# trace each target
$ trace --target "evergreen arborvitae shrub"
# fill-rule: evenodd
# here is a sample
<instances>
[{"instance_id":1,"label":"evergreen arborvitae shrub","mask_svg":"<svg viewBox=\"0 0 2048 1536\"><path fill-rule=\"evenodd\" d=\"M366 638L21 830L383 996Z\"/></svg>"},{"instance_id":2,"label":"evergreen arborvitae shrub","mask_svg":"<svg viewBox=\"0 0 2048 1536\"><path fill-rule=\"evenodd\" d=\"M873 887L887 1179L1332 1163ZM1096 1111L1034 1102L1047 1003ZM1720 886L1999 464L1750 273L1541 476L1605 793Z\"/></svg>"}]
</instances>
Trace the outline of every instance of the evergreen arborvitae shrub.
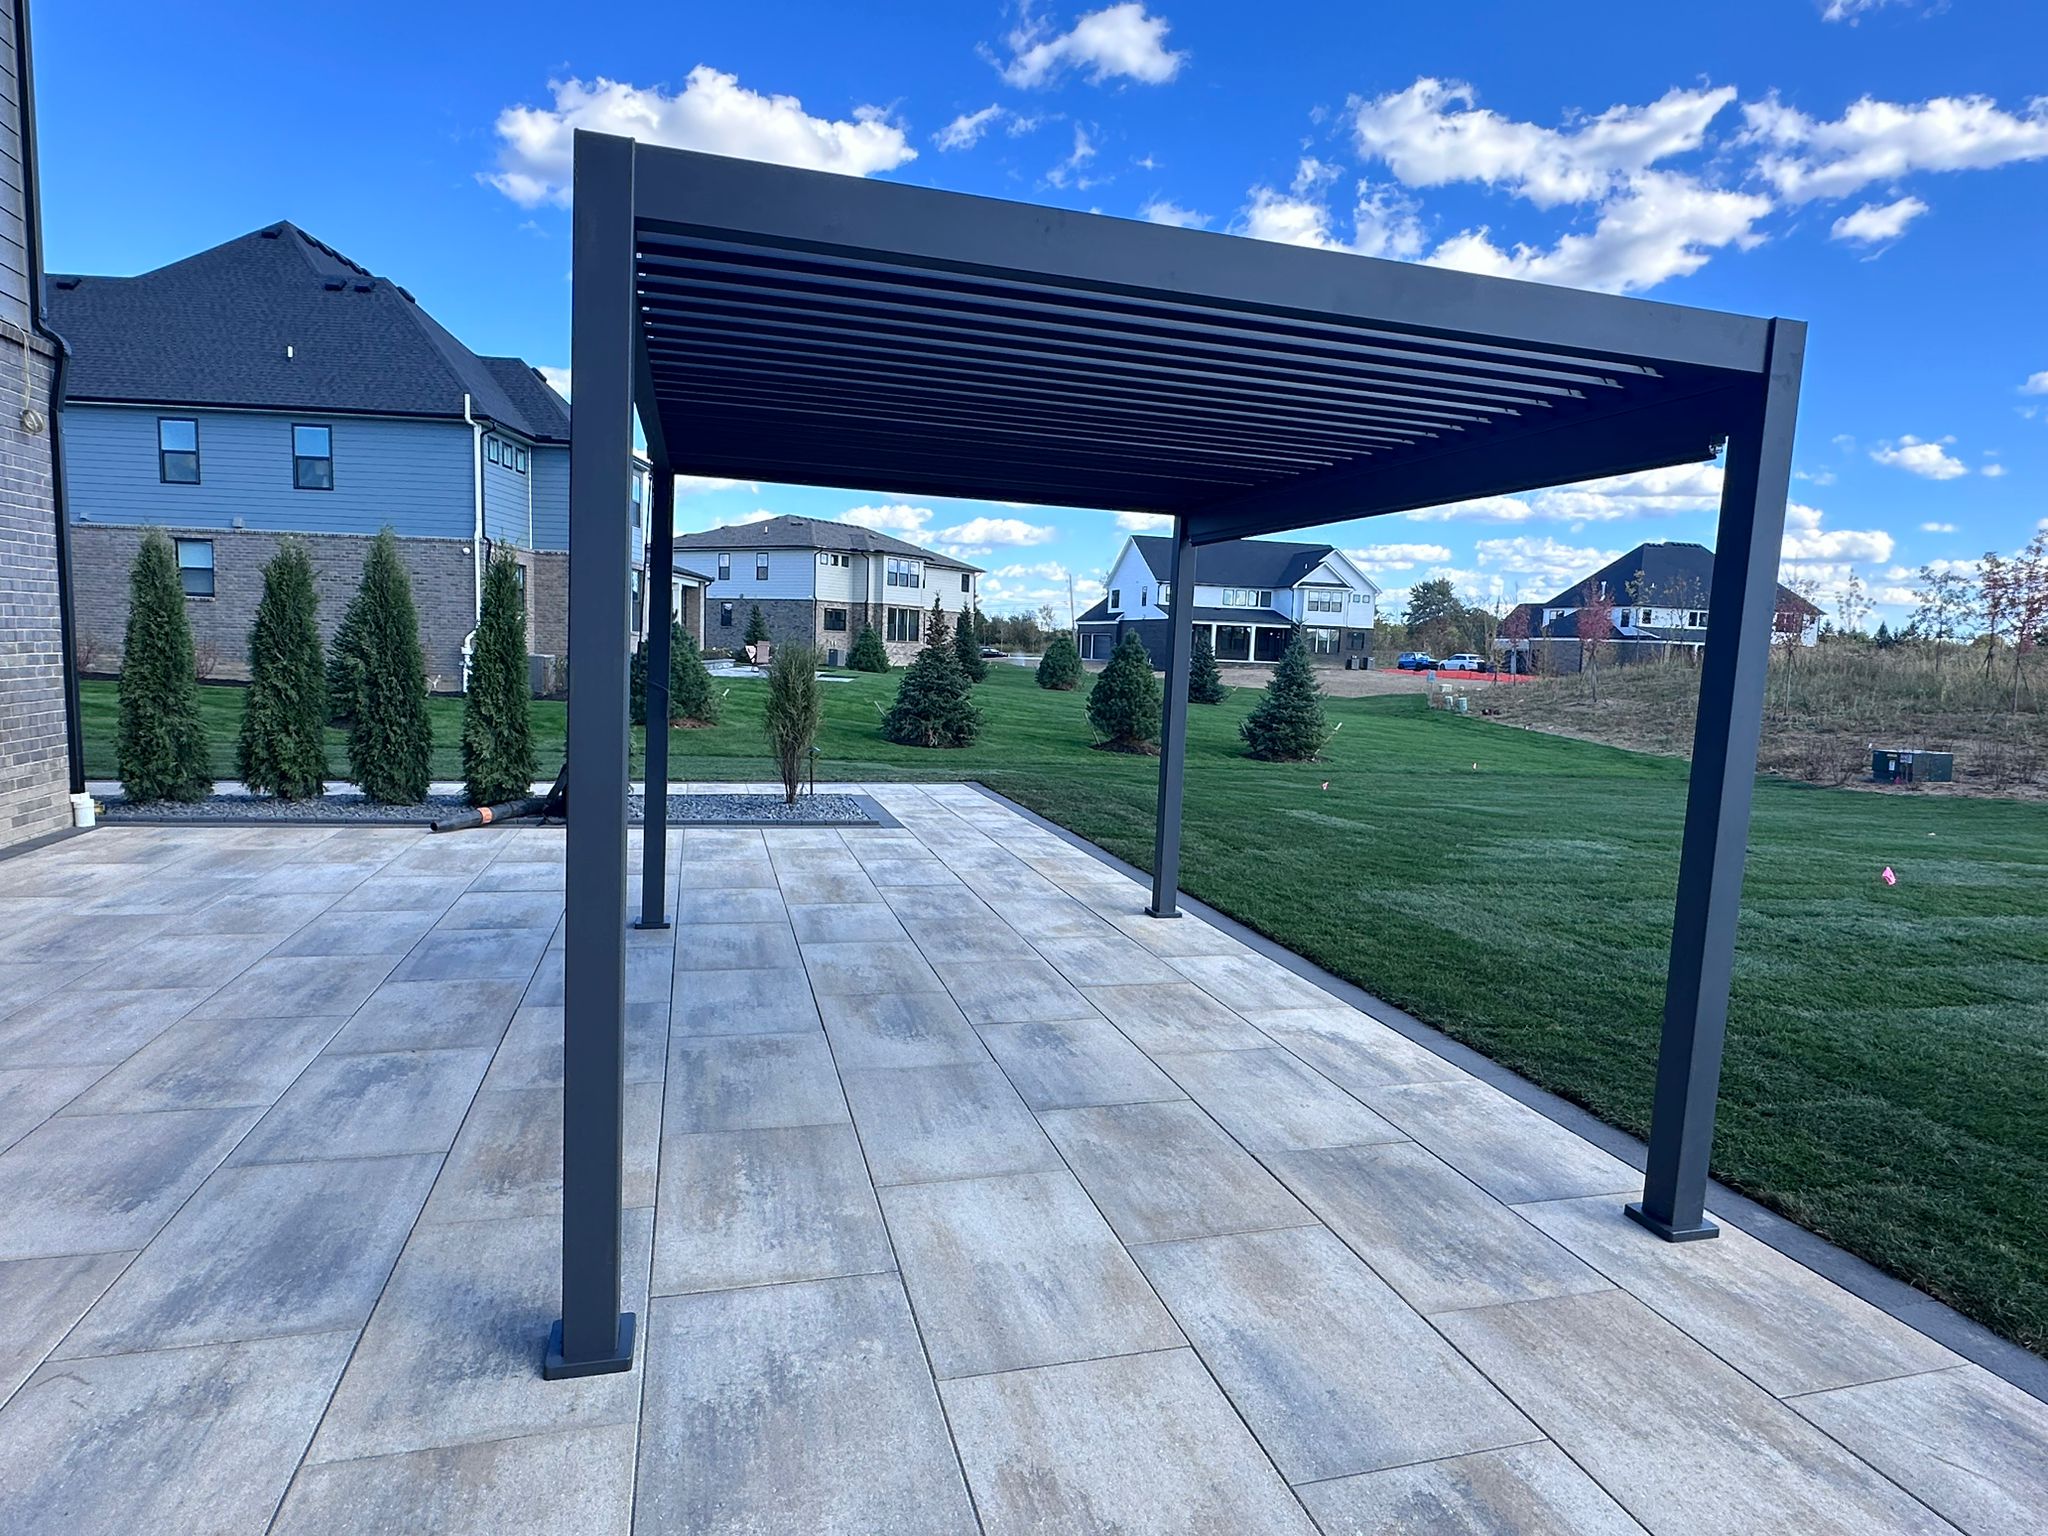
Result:
<instances>
[{"instance_id":1,"label":"evergreen arborvitae shrub","mask_svg":"<svg viewBox=\"0 0 2048 1536\"><path fill-rule=\"evenodd\" d=\"M132 802L200 800L211 792L212 782L207 737L198 704L194 649L174 547L159 529L146 532L131 572L130 608L123 648L116 759L125 797Z\"/></svg>"},{"instance_id":2,"label":"evergreen arborvitae shrub","mask_svg":"<svg viewBox=\"0 0 2048 1536\"><path fill-rule=\"evenodd\" d=\"M1323 691L1317 679L1299 628L1292 635L1261 698L1239 730L1255 758L1272 761L1307 761L1316 757L1329 735L1323 703Z\"/></svg>"},{"instance_id":3,"label":"evergreen arborvitae shrub","mask_svg":"<svg viewBox=\"0 0 2048 1536\"><path fill-rule=\"evenodd\" d=\"M672 721L695 725L713 725L719 721L720 700L696 642L678 622L672 627L670 666L670 716Z\"/></svg>"},{"instance_id":4,"label":"evergreen arborvitae shrub","mask_svg":"<svg viewBox=\"0 0 2048 1536\"><path fill-rule=\"evenodd\" d=\"M750 646L772 638L768 623L759 605L755 604L751 608L744 636L746 644Z\"/></svg>"},{"instance_id":5,"label":"evergreen arborvitae shrub","mask_svg":"<svg viewBox=\"0 0 2048 1536\"><path fill-rule=\"evenodd\" d=\"M978 735L982 719L971 698L971 685L962 669L942 612L935 598L925 644L906 671L895 703L883 720L884 738L903 745L933 748L956 748L971 745Z\"/></svg>"},{"instance_id":6,"label":"evergreen arborvitae shrub","mask_svg":"<svg viewBox=\"0 0 2048 1536\"><path fill-rule=\"evenodd\" d=\"M1188 691L1189 702L1213 705L1223 703L1229 691L1222 680L1208 629L1196 629L1194 637Z\"/></svg>"},{"instance_id":7,"label":"evergreen arborvitae shrub","mask_svg":"<svg viewBox=\"0 0 2048 1536\"><path fill-rule=\"evenodd\" d=\"M473 806L494 805L528 796L539 769L529 719L531 697L524 598L514 560L501 556L489 562L464 708L461 744L466 795Z\"/></svg>"},{"instance_id":8,"label":"evergreen arborvitae shrub","mask_svg":"<svg viewBox=\"0 0 2048 1536\"><path fill-rule=\"evenodd\" d=\"M874 673L886 673L892 669L882 638L872 625L866 625L859 634L848 658L848 665L851 670Z\"/></svg>"},{"instance_id":9,"label":"evergreen arborvitae shrub","mask_svg":"<svg viewBox=\"0 0 2048 1536\"><path fill-rule=\"evenodd\" d=\"M357 599L362 611L356 645L355 702L348 737L348 755L353 778L366 797L376 803L411 804L424 800L430 779L432 740L423 657L409 576L402 562L395 536L387 527L371 545Z\"/></svg>"},{"instance_id":10,"label":"evergreen arborvitae shrub","mask_svg":"<svg viewBox=\"0 0 2048 1536\"><path fill-rule=\"evenodd\" d=\"M980 654L980 620L976 610L969 608L962 611L954 635L955 651L964 676L972 683L978 683L988 677L988 663Z\"/></svg>"},{"instance_id":11,"label":"evergreen arborvitae shrub","mask_svg":"<svg viewBox=\"0 0 2048 1536\"><path fill-rule=\"evenodd\" d=\"M286 800L315 799L325 791L327 706L325 672L313 572L306 550L297 540L287 540L265 567L263 592L249 637L250 680L238 743L238 775L253 790Z\"/></svg>"},{"instance_id":12,"label":"evergreen arborvitae shrub","mask_svg":"<svg viewBox=\"0 0 2048 1536\"><path fill-rule=\"evenodd\" d=\"M1156 742L1161 728L1162 690L1143 642L1134 631L1126 633L1091 689L1086 709L1091 723L1104 739L1101 745L1112 750L1138 752L1150 750Z\"/></svg>"},{"instance_id":13,"label":"evergreen arborvitae shrub","mask_svg":"<svg viewBox=\"0 0 2048 1536\"><path fill-rule=\"evenodd\" d=\"M770 664L763 727L785 791L786 803L794 805L814 748L822 716L822 687L817 678L820 655L813 646L799 644L777 649Z\"/></svg>"},{"instance_id":14,"label":"evergreen arborvitae shrub","mask_svg":"<svg viewBox=\"0 0 2048 1536\"><path fill-rule=\"evenodd\" d=\"M336 725L346 725L354 717L361 666L361 636L363 624L363 606L359 590L346 607L328 652L326 671L326 692L329 720Z\"/></svg>"},{"instance_id":15,"label":"evergreen arborvitae shrub","mask_svg":"<svg viewBox=\"0 0 2048 1536\"><path fill-rule=\"evenodd\" d=\"M1084 673L1077 648L1071 635L1061 632L1054 635L1043 653L1036 672L1038 686L1048 690L1071 691L1077 688Z\"/></svg>"},{"instance_id":16,"label":"evergreen arborvitae shrub","mask_svg":"<svg viewBox=\"0 0 2048 1536\"><path fill-rule=\"evenodd\" d=\"M649 661L647 639L643 636L636 644L629 666L629 720L631 725L644 726L647 722L646 708L647 680Z\"/></svg>"}]
</instances>

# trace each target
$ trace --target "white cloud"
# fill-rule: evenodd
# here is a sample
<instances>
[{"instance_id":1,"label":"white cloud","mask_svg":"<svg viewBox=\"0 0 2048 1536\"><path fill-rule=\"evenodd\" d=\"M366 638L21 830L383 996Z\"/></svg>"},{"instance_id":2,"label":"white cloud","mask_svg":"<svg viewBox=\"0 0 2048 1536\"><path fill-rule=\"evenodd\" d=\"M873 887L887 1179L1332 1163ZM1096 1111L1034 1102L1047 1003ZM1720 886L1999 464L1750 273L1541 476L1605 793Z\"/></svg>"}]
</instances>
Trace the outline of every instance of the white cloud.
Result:
<instances>
[{"instance_id":1,"label":"white cloud","mask_svg":"<svg viewBox=\"0 0 2048 1536\"><path fill-rule=\"evenodd\" d=\"M838 520L859 526L908 538L922 536L933 515L932 509L904 504L855 507L841 514Z\"/></svg>"},{"instance_id":2,"label":"white cloud","mask_svg":"<svg viewBox=\"0 0 2048 1536\"><path fill-rule=\"evenodd\" d=\"M1793 478L1821 487L1833 485L1838 478L1836 472L1830 469L1825 468L1812 471L1795 471Z\"/></svg>"},{"instance_id":3,"label":"white cloud","mask_svg":"<svg viewBox=\"0 0 2048 1536\"><path fill-rule=\"evenodd\" d=\"M1622 551L1570 545L1550 537L1519 536L1476 540L1474 557L1481 570L1494 578L1491 595L1525 586L1541 587L1545 596L1619 558Z\"/></svg>"},{"instance_id":4,"label":"white cloud","mask_svg":"<svg viewBox=\"0 0 2048 1536\"><path fill-rule=\"evenodd\" d=\"M998 104L992 104L982 109L958 115L932 137L940 151L952 151L970 148L982 137L989 127L1003 116L1005 110Z\"/></svg>"},{"instance_id":5,"label":"white cloud","mask_svg":"<svg viewBox=\"0 0 2048 1536\"><path fill-rule=\"evenodd\" d=\"M1006 581L1034 580L1058 583L1065 583L1069 573L1067 567L1055 560L1031 563L1017 563L1004 566L992 573L994 577Z\"/></svg>"},{"instance_id":6,"label":"white cloud","mask_svg":"<svg viewBox=\"0 0 2048 1536\"><path fill-rule=\"evenodd\" d=\"M1846 22L1852 26L1858 25L1863 15L1889 5L1899 3L1899 0L1823 0L1822 19L1827 22Z\"/></svg>"},{"instance_id":7,"label":"white cloud","mask_svg":"<svg viewBox=\"0 0 2048 1536\"><path fill-rule=\"evenodd\" d=\"M1772 210L1766 196L1710 187L1686 175L1652 170L1633 177L1627 189L1603 204L1591 233L1566 233L1549 249L1518 243L1511 251L1494 244L1486 227L1464 232L1440 244L1428 259L1430 264L1488 275L1513 277L1615 293L1640 291L1699 269L1719 250L1732 245L1747 251L1763 241L1755 226Z\"/></svg>"},{"instance_id":8,"label":"white cloud","mask_svg":"<svg viewBox=\"0 0 2048 1536\"><path fill-rule=\"evenodd\" d=\"M1412 511L1405 514L1409 519L1425 522L1471 521L1490 523L1517 523L1532 520L1537 516L1534 506L1515 496L1497 495Z\"/></svg>"},{"instance_id":9,"label":"white cloud","mask_svg":"<svg viewBox=\"0 0 2048 1536\"><path fill-rule=\"evenodd\" d=\"M1867 203L1835 221L1831 227L1830 238L1868 246L1886 244L1898 239L1909 224L1929 210L1929 205L1917 197L1906 196L1888 204Z\"/></svg>"},{"instance_id":10,"label":"white cloud","mask_svg":"<svg viewBox=\"0 0 2048 1536\"><path fill-rule=\"evenodd\" d=\"M1715 512L1718 508L1723 470L1711 462L1654 469L1512 496L1495 496L1410 512L1408 517L1424 522L1467 521L1491 523L1518 523L1536 520L1563 522L1576 526L1630 519Z\"/></svg>"},{"instance_id":11,"label":"white cloud","mask_svg":"<svg viewBox=\"0 0 2048 1536\"><path fill-rule=\"evenodd\" d=\"M1252 187L1237 229L1249 237L1322 249L1347 250L1367 256L1412 260L1423 254L1424 238L1416 204L1393 188L1360 179L1353 214L1353 236L1348 242L1337 235L1326 191L1341 177L1340 169L1314 157L1303 157L1287 193L1265 185Z\"/></svg>"},{"instance_id":12,"label":"white cloud","mask_svg":"<svg viewBox=\"0 0 2048 1536\"><path fill-rule=\"evenodd\" d=\"M539 365L537 370L547 384L566 400L571 399L571 370L567 367L559 367L548 365Z\"/></svg>"},{"instance_id":13,"label":"white cloud","mask_svg":"<svg viewBox=\"0 0 2048 1536\"><path fill-rule=\"evenodd\" d=\"M1049 542L1057 536L1057 530L1049 526L1031 524L1020 519L977 517L964 523L940 530L936 537L956 545L993 546L1031 546Z\"/></svg>"},{"instance_id":14,"label":"white cloud","mask_svg":"<svg viewBox=\"0 0 2048 1536\"><path fill-rule=\"evenodd\" d=\"M2008 474L2008 467L2002 463L1991 462L1983 465L1978 472L1988 478L2000 478Z\"/></svg>"},{"instance_id":15,"label":"white cloud","mask_svg":"<svg viewBox=\"0 0 2048 1536\"><path fill-rule=\"evenodd\" d=\"M1345 553L1362 569L1374 574L1412 570L1421 565L1446 563L1454 557L1449 547L1427 543L1387 543L1349 549Z\"/></svg>"},{"instance_id":16,"label":"white cloud","mask_svg":"<svg viewBox=\"0 0 2048 1536\"><path fill-rule=\"evenodd\" d=\"M856 106L850 119L828 119L807 114L796 96L766 96L740 86L736 76L701 64L690 71L680 92L671 95L658 86L644 88L600 77L589 83L576 79L551 82L553 107L514 106L501 111L494 126L500 142L498 169L481 178L522 206L570 203L574 131L582 129L629 136L650 143L862 176L893 169L916 157L904 130L881 107Z\"/></svg>"},{"instance_id":17,"label":"white cloud","mask_svg":"<svg viewBox=\"0 0 2048 1536\"><path fill-rule=\"evenodd\" d=\"M1956 441L1953 435L1934 441L1921 439L1909 434L1898 439L1896 443L1881 443L1870 451L1870 457L1879 464L1901 469L1920 477L1936 480L1947 480L1967 475L1969 468L1946 449Z\"/></svg>"},{"instance_id":18,"label":"white cloud","mask_svg":"<svg viewBox=\"0 0 2048 1536\"><path fill-rule=\"evenodd\" d=\"M1166 18L1151 16L1141 0L1128 0L1082 16L1065 33L1054 33L1042 22L1030 17L1007 39L1014 57L1000 66L1005 82L1020 89L1047 85L1071 68L1084 70L1090 83L1097 84L1123 77L1150 85L1172 81L1188 58L1187 52L1168 49L1166 40L1170 25Z\"/></svg>"},{"instance_id":19,"label":"white cloud","mask_svg":"<svg viewBox=\"0 0 2048 1536\"><path fill-rule=\"evenodd\" d=\"M2031 395L2048 395L2048 370L2033 373L2019 388L2021 393Z\"/></svg>"},{"instance_id":20,"label":"white cloud","mask_svg":"<svg viewBox=\"0 0 2048 1536\"><path fill-rule=\"evenodd\" d=\"M1114 514L1117 527L1120 531L1131 533L1170 533L1174 527L1172 515L1146 512L1121 511Z\"/></svg>"},{"instance_id":21,"label":"white cloud","mask_svg":"<svg viewBox=\"0 0 2048 1536\"><path fill-rule=\"evenodd\" d=\"M1046 172L1046 180L1055 187L1065 187L1071 178L1077 187L1084 189L1096 184L1095 180L1081 175L1083 167L1096 156L1096 148L1083 125L1076 123L1074 127L1073 147L1069 155Z\"/></svg>"},{"instance_id":22,"label":"white cloud","mask_svg":"<svg viewBox=\"0 0 2048 1536\"><path fill-rule=\"evenodd\" d=\"M2035 97L2021 115L2005 111L1989 96L1937 97L1918 103L1894 103L1863 96L1834 121L1820 121L1780 102L1775 95L1741 107L1747 126L1741 141L1762 147L1757 163L1759 174L1789 202L1846 197L1874 183L1895 181L1911 172L1983 169L2048 157L2048 97Z\"/></svg>"},{"instance_id":23,"label":"white cloud","mask_svg":"<svg viewBox=\"0 0 2048 1536\"><path fill-rule=\"evenodd\" d=\"M1937 521L1928 521L1919 525L1921 531L1940 534L1954 534L1957 530L1957 525L1949 522Z\"/></svg>"},{"instance_id":24,"label":"white cloud","mask_svg":"<svg viewBox=\"0 0 2048 1536\"><path fill-rule=\"evenodd\" d=\"M1894 547L1893 536L1881 530L1823 529L1824 513L1819 509L1796 503L1787 505L1782 557L1787 561L1852 562L1856 561L1881 562L1891 559Z\"/></svg>"},{"instance_id":25,"label":"white cloud","mask_svg":"<svg viewBox=\"0 0 2048 1536\"><path fill-rule=\"evenodd\" d=\"M774 511L762 509L743 514L730 520L726 526L746 526L771 520L780 515Z\"/></svg>"},{"instance_id":26,"label":"white cloud","mask_svg":"<svg viewBox=\"0 0 2048 1536\"><path fill-rule=\"evenodd\" d=\"M1662 160L1700 148L1712 120L1736 98L1734 88L1675 89L1646 106L1617 106L1559 129L1513 120L1475 106L1476 94L1470 85L1423 77L1404 90L1352 103L1354 135L1362 156L1384 160L1403 183L1418 188L1473 181L1511 191L1541 207L1601 200Z\"/></svg>"},{"instance_id":27,"label":"white cloud","mask_svg":"<svg viewBox=\"0 0 2048 1536\"><path fill-rule=\"evenodd\" d=\"M727 478L686 475L676 475L675 480L676 495L680 498L695 495L726 491L744 486L752 493L758 494L759 488L757 483Z\"/></svg>"},{"instance_id":28,"label":"white cloud","mask_svg":"<svg viewBox=\"0 0 2048 1536\"><path fill-rule=\"evenodd\" d=\"M1212 221L1211 216L1181 206L1163 197L1154 197L1140 208L1140 217L1152 223L1181 228L1204 228Z\"/></svg>"}]
</instances>

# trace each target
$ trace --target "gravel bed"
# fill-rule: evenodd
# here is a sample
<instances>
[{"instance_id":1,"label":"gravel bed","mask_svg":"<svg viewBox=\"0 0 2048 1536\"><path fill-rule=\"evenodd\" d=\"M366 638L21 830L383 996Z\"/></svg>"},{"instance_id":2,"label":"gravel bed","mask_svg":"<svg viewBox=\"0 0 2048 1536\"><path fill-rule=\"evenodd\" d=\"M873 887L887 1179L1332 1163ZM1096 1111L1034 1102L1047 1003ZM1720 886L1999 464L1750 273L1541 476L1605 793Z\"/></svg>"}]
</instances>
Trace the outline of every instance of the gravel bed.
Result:
<instances>
[{"instance_id":1,"label":"gravel bed","mask_svg":"<svg viewBox=\"0 0 2048 1536\"><path fill-rule=\"evenodd\" d=\"M416 807L376 804L353 792L340 792L305 801L286 802L250 795L217 795L192 803L157 802L131 805L117 796L104 799L101 820L110 823L232 823L272 822L425 825L469 808L461 796L435 795ZM670 825L715 824L879 825L871 802L862 796L829 793L802 797L792 806L778 794L671 794L668 815ZM629 820L636 825L642 820L643 797L636 792L629 797Z\"/></svg>"}]
</instances>

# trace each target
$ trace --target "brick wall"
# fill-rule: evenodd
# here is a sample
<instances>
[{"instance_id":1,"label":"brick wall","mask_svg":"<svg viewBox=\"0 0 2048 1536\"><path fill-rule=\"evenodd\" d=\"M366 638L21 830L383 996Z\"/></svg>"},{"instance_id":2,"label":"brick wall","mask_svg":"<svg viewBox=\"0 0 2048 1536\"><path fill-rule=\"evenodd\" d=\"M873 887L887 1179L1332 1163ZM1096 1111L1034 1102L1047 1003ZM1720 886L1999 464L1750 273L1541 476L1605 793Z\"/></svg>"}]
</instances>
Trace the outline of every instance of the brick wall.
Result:
<instances>
[{"instance_id":1,"label":"brick wall","mask_svg":"<svg viewBox=\"0 0 2048 1536\"><path fill-rule=\"evenodd\" d=\"M187 608L202 676L237 678L247 677L247 640L261 595L263 567L278 551L284 535L262 531L167 530L168 535L210 538L214 544L215 596L188 599ZM92 673L117 672L127 622L130 572L144 529L73 522L71 530L74 615L81 670ZM398 544L411 579L430 685L440 692L460 689L462 643L474 626L474 565L470 544L458 540L401 538ZM371 539L358 535L299 534L313 565L323 642L329 642L358 586ZM539 559L565 564L565 556L543 556Z\"/></svg>"},{"instance_id":2,"label":"brick wall","mask_svg":"<svg viewBox=\"0 0 2048 1536\"><path fill-rule=\"evenodd\" d=\"M17 390L21 356L17 340L0 336L0 383L9 399L0 412L0 849L69 826L69 772L58 595L51 432L30 435L22 429ZM47 413L52 357L44 341L30 338L30 398Z\"/></svg>"}]
</instances>

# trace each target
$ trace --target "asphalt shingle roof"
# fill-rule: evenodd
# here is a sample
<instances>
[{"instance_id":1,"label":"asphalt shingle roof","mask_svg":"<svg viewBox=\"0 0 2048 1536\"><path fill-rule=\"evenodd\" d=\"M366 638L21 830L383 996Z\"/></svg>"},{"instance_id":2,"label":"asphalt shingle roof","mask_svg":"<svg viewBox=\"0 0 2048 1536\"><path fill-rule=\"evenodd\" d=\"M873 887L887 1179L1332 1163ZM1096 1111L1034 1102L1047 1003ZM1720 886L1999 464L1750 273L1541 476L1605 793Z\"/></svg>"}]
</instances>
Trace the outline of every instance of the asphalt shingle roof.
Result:
<instances>
[{"instance_id":1,"label":"asphalt shingle roof","mask_svg":"<svg viewBox=\"0 0 2048 1536\"><path fill-rule=\"evenodd\" d=\"M1231 626L1274 626L1291 627L1294 621L1273 609L1267 608L1206 607L1197 606L1191 616L1195 622ZM1078 616L1075 622L1081 624L1114 622L1117 616L1110 614L1106 598L1098 601Z\"/></svg>"},{"instance_id":2,"label":"asphalt shingle roof","mask_svg":"<svg viewBox=\"0 0 2048 1536\"><path fill-rule=\"evenodd\" d=\"M979 572L982 568L864 527L831 520L782 515L755 523L729 526L675 536L675 549L750 551L760 549L805 549L841 552L906 556L958 571Z\"/></svg>"},{"instance_id":3,"label":"asphalt shingle roof","mask_svg":"<svg viewBox=\"0 0 2048 1536\"><path fill-rule=\"evenodd\" d=\"M1262 539L1238 539L1202 546L1197 553L1196 568L1200 584L1261 589L1289 589L1306 576L1334 549L1330 544L1296 543ZM1133 541L1157 581L1170 580L1173 541L1165 536L1135 536Z\"/></svg>"},{"instance_id":4,"label":"asphalt shingle roof","mask_svg":"<svg viewBox=\"0 0 2048 1536\"><path fill-rule=\"evenodd\" d=\"M1608 599L1615 604L1664 608L1705 608L1710 606L1714 554L1705 546L1690 542L1643 543L1558 593L1543 607L1577 607L1588 584L1606 583ZM1780 583L1777 594L1780 605L1812 608L1811 604Z\"/></svg>"},{"instance_id":5,"label":"asphalt shingle roof","mask_svg":"<svg viewBox=\"0 0 2048 1536\"><path fill-rule=\"evenodd\" d=\"M350 260L289 222L282 222L133 277L51 275L46 289L51 326L71 344L70 399L460 418L467 393L475 414L539 442L568 441L568 406L524 361L477 356L426 313L405 289Z\"/></svg>"}]
</instances>

